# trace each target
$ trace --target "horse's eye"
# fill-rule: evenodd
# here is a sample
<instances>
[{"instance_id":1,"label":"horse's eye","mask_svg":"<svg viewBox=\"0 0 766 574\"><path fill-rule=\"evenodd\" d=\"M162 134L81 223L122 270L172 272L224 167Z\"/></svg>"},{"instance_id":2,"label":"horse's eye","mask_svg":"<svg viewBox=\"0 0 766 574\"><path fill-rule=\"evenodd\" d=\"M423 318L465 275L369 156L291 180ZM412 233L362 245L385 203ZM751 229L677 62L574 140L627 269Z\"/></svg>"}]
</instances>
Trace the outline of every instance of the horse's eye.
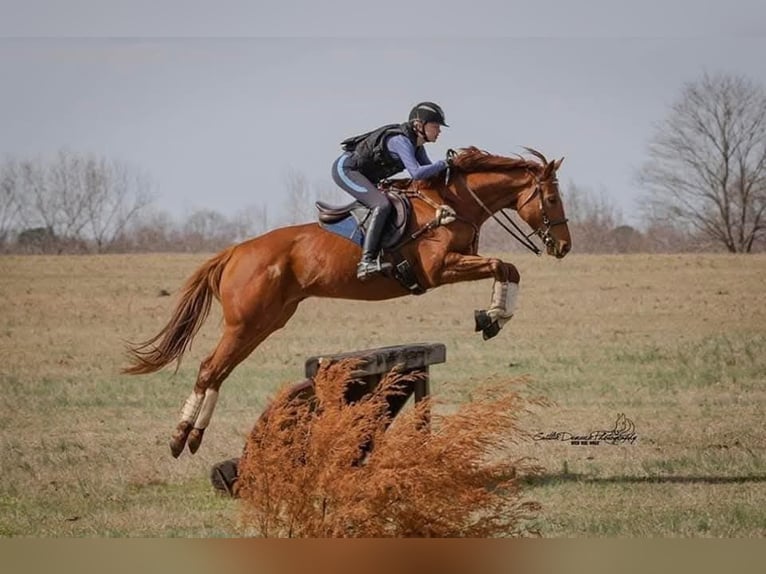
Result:
<instances>
[{"instance_id":1,"label":"horse's eye","mask_svg":"<svg viewBox=\"0 0 766 574\"><path fill-rule=\"evenodd\" d=\"M558 202L558 198L555 196L550 196L546 198L546 200L549 204L554 205Z\"/></svg>"}]
</instances>

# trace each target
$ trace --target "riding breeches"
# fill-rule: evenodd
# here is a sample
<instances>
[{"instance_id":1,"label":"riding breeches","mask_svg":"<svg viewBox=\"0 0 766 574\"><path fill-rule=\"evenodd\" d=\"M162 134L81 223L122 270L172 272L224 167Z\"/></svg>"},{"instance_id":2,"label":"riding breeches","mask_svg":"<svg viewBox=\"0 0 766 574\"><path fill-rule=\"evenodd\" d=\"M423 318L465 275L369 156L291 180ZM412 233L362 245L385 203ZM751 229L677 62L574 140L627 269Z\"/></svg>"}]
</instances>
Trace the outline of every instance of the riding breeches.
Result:
<instances>
[{"instance_id":1,"label":"riding breeches","mask_svg":"<svg viewBox=\"0 0 766 574\"><path fill-rule=\"evenodd\" d=\"M360 172L345 165L351 155L346 153L340 156L334 163L332 169L332 175L335 182L341 188L367 207L373 209L378 208L383 215L382 219L385 220L390 212L392 207L384 192L382 191L364 175Z\"/></svg>"}]
</instances>

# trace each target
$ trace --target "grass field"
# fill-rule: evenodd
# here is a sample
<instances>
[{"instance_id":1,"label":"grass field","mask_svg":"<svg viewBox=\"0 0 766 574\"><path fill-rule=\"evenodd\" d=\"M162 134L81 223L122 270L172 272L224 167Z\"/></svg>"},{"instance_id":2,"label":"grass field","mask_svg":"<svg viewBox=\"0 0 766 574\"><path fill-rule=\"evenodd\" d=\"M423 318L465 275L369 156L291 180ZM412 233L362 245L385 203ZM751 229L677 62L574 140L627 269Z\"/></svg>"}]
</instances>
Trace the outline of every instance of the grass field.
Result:
<instances>
[{"instance_id":1,"label":"grass field","mask_svg":"<svg viewBox=\"0 0 766 574\"><path fill-rule=\"evenodd\" d=\"M432 393L444 408L471 399L482 380L530 375L527 393L546 396L553 404L528 416L528 431L585 433L612 427L621 412L635 424L635 444L576 446L564 441L530 441L521 452L538 459L547 472L526 485L528 497L544 505L537 526L545 537L653 536L766 537L766 256L692 255L569 256L562 260L513 255L523 277L517 316L495 339L485 342L473 331L472 309L487 306L491 281L443 287L426 295L379 303L306 300L288 326L265 342L225 382L216 414L197 455L172 459L167 444L181 405L191 389L199 362L215 343L220 321L217 306L179 369L141 377L121 376L125 340L143 340L163 326L175 301L175 292L205 255L60 256L0 257L0 536L237 536L240 506L214 493L207 478L211 464L239 454L246 434L272 394L282 384L301 380L306 356L412 342L443 342L447 348L447 364L432 366Z\"/></svg>"}]
</instances>

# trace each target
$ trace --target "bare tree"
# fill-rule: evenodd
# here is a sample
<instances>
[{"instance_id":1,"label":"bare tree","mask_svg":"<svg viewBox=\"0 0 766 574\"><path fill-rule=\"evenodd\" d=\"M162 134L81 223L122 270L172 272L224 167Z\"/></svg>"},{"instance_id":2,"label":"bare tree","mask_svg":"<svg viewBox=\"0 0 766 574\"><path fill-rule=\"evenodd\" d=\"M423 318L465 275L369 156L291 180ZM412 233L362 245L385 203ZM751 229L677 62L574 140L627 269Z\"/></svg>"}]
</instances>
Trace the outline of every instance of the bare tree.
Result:
<instances>
[{"instance_id":1,"label":"bare tree","mask_svg":"<svg viewBox=\"0 0 766 574\"><path fill-rule=\"evenodd\" d=\"M20 189L18 173L18 166L14 161L8 160L0 168L0 250L4 250L8 242L10 242L13 231L19 226L22 205L20 195Z\"/></svg>"},{"instance_id":2,"label":"bare tree","mask_svg":"<svg viewBox=\"0 0 766 574\"><path fill-rule=\"evenodd\" d=\"M27 228L34 228L41 227L54 231L57 227L57 218L58 205L55 198L51 193L45 166L40 160L24 160L19 163L18 182L20 189L21 213L20 217L22 225Z\"/></svg>"},{"instance_id":3,"label":"bare tree","mask_svg":"<svg viewBox=\"0 0 766 574\"><path fill-rule=\"evenodd\" d=\"M355 199L330 180L315 183L314 188L314 195L316 200L320 200L327 203L337 205L343 205L351 203ZM313 203L311 208L314 209ZM316 212L312 212L315 216Z\"/></svg>"},{"instance_id":4,"label":"bare tree","mask_svg":"<svg viewBox=\"0 0 766 574\"><path fill-rule=\"evenodd\" d=\"M243 241L261 234L269 229L269 224L268 207L265 205L258 205L252 204L237 212L231 219L230 223L233 230L232 241Z\"/></svg>"},{"instance_id":5,"label":"bare tree","mask_svg":"<svg viewBox=\"0 0 766 574\"><path fill-rule=\"evenodd\" d=\"M145 176L116 161L108 162L104 159L89 158L78 172L83 176L83 210L89 235L95 243L98 252L103 252L121 235L128 224L139 212L150 204L152 200L149 182Z\"/></svg>"},{"instance_id":6,"label":"bare tree","mask_svg":"<svg viewBox=\"0 0 766 574\"><path fill-rule=\"evenodd\" d=\"M46 242L33 241L35 247L48 251L67 251L94 248L99 252L105 251L122 233L126 226L151 200L148 181L142 174L122 163L90 155L82 155L63 150L52 160L7 160L0 171L0 185L3 195L0 205L0 234L7 226L15 225L20 238L25 230L39 230L23 237L46 237Z\"/></svg>"},{"instance_id":7,"label":"bare tree","mask_svg":"<svg viewBox=\"0 0 766 574\"><path fill-rule=\"evenodd\" d=\"M180 244L179 235L172 217L166 211L156 210L148 210L143 212L126 225L120 235L112 244L112 251L129 252L168 252L179 251L183 249Z\"/></svg>"},{"instance_id":8,"label":"bare tree","mask_svg":"<svg viewBox=\"0 0 766 574\"><path fill-rule=\"evenodd\" d=\"M294 169L289 169L284 176L286 195L283 203L287 224L306 223L312 221L315 217L314 199L309 182L303 173Z\"/></svg>"},{"instance_id":9,"label":"bare tree","mask_svg":"<svg viewBox=\"0 0 766 574\"><path fill-rule=\"evenodd\" d=\"M235 231L226 217L215 211L207 209L199 209L188 216L182 226L180 241L185 250L193 252L214 251L220 249L233 242Z\"/></svg>"},{"instance_id":10,"label":"bare tree","mask_svg":"<svg viewBox=\"0 0 766 574\"><path fill-rule=\"evenodd\" d=\"M766 89L745 78L726 74L706 75L701 80L686 84L667 118L659 126L649 146L649 158L638 178L649 191L648 213L650 218L684 226L724 246L729 252L751 252L755 243L766 235Z\"/></svg>"},{"instance_id":11,"label":"bare tree","mask_svg":"<svg viewBox=\"0 0 766 574\"><path fill-rule=\"evenodd\" d=\"M614 230L621 222L622 216L607 193L603 189L599 195L570 181L563 195L566 208L566 213L569 219L569 227L573 237L573 244L578 252L599 253L611 253L619 251L615 238Z\"/></svg>"},{"instance_id":12,"label":"bare tree","mask_svg":"<svg viewBox=\"0 0 766 574\"><path fill-rule=\"evenodd\" d=\"M91 190L88 185L88 180L97 177L104 179L103 175L94 173L95 169L92 165L95 160L73 154L65 150L60 150L56 160L48 165L45 174L47 180L46 193L46 199L49 207L53 208L56 221L56 231L58 235L68 238L81 238L88 221L87 207L89 202Z\"/></svg>"}]
</instances>

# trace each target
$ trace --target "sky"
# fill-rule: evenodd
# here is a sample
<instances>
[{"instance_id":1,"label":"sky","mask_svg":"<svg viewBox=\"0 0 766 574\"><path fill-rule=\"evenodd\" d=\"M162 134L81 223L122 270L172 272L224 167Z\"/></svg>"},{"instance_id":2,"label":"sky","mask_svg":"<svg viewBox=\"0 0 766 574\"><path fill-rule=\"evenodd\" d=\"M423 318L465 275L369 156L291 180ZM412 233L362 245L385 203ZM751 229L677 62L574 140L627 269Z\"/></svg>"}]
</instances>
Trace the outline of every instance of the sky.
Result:
<instances>
[{"instance_id":1,"label":"sky","mask_svg":"<svg viewBox=\"0 0 766 574\"><path fill-rule=\"evenodd\" d=\"M564 192L571 183L607 197L631 224L637 221L642 191L635 180L649 141L685 85L707 73L737 73L766 87L766 4L754 2L702 5L694 1L627 3L596 0L520 6L509 2L476 2L450 10L438 3L364 5L357 2L281 2L274 6L251 2L146 2L118 3L72 0L67 3L36 0L0 2L0 157L50 157L62 148L117 159L150 176L158 208L179 215L209 208L230 216L252 205L268 205L270 215L283 209L288 171L301 172L314 186L331 187L330 169L342 139L387 123L404 121L411 106L422 100L434 100L444 107L448 124L438 142L425 148L434 160L443 157L447 149L474 145L499 155L513 155L533 146L550 158L566 157L559 174Z\"/></svg>"}]
</instances>

